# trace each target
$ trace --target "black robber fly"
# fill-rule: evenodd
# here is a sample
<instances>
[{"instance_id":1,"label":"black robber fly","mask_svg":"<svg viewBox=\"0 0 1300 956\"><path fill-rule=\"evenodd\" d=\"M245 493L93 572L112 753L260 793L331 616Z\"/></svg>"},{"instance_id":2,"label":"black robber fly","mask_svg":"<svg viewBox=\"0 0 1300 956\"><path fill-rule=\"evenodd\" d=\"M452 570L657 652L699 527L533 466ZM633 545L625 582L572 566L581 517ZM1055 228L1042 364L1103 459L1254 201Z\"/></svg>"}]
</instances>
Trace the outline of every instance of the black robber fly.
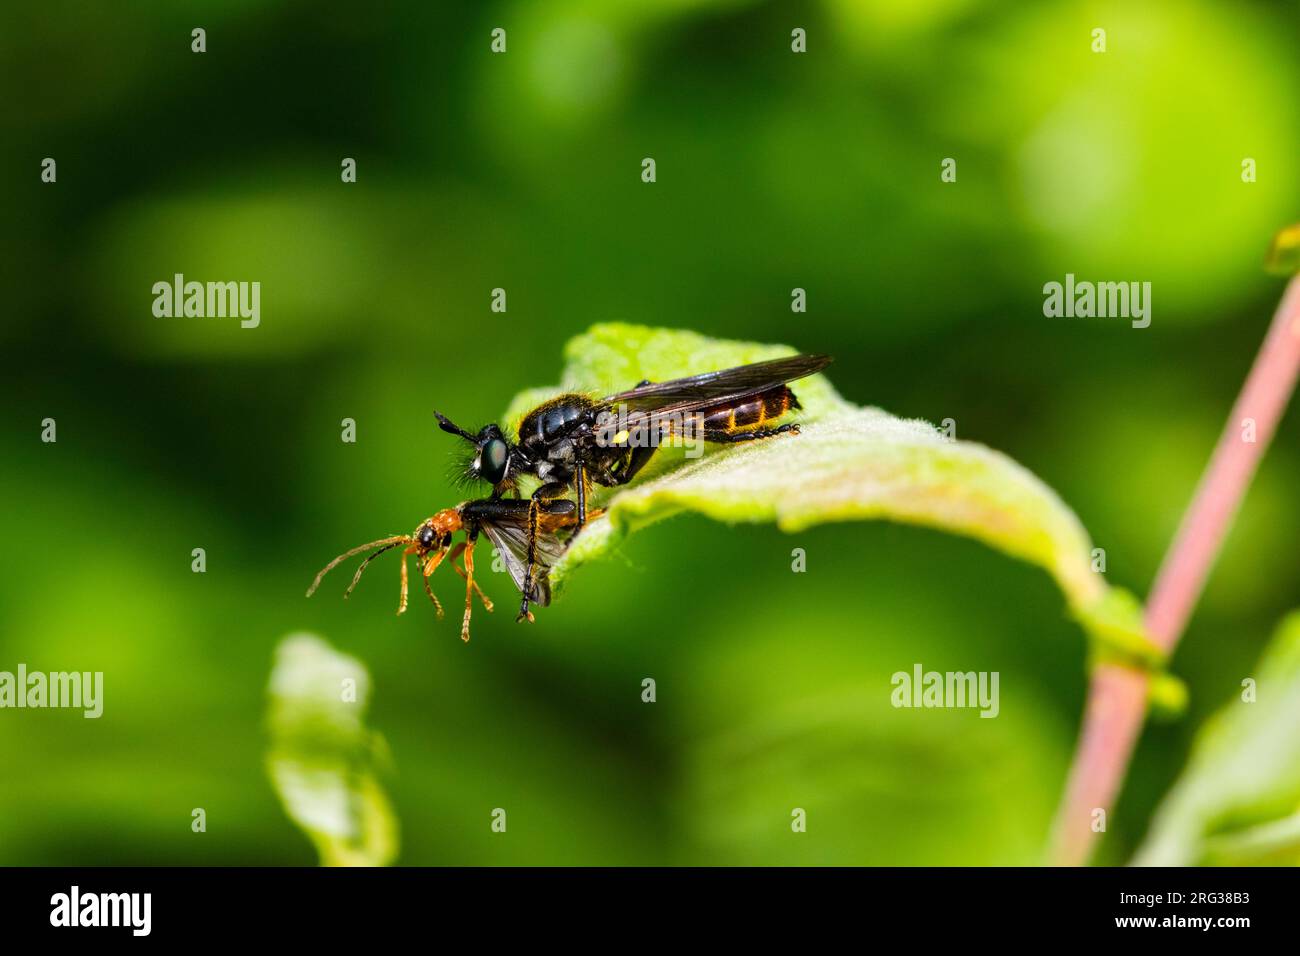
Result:
<instances>
[{"instance_id":1,"label":"black robber fly","mask_svg":"<svg viewBox=\"0 0 1300 956\"><path fill-rule=\"evenodd\" d=\"M343 561L365 551L371 551L358 568L343 597L348 597L373 558L402 545L401 586L398 614L404 613L408 603L408 557L415 556L426 593L436 608L439 619L443 616L442 606L430 587L429 578L441 563L448 562L467 583L461 638L468 642L473 596L477 594L486 611L492 612L493 604L474 581L474 549L480 531L488 537L524 598L521 618L534 619L527 605L548 606L551 597L548 572L566 546L558 535L575 524L576 504L568 500L550 500L538 503L539 516L534 523L530 518L533 503L513 499L495 498L464 502L454 508L445 509L425 520L410 535L396 535L363 544L338 556L319 572L307 591L308 598L316 591L325 575ZM464 530L465 540L453 546L454 535ZM456 561L463 559L463 569Z\"/></svg>"},{"instance_id":2,"label":"black robber fly","mask_svg":"<svg viewBox=\"0 0 1300 956\"><path fill-rule=\"evenodd\" d=\"M530 475L542 483L531 495L527 575L534 567L533 525L544 512L542 504L573 491L577 502L572 531L578 532L588 519L586 500L590 483L610 487L628 484L647 463L667 436L691 434L708 442L733 443L757 440L800 430L796 423L768 427L784 414L800 406L788 383L823 370L833 360L826 355L802 354L656 383L644 380L631 390L598 399L579 393L561 394L524 415L513 441L494 423L473 434L435 412L441 428L474 444L474 453L466 468L469 477L491 483L493 500L518 493L519 478ZM526 616L528 599L525 595L520 614Z\"/></svg>"}]
</instances>

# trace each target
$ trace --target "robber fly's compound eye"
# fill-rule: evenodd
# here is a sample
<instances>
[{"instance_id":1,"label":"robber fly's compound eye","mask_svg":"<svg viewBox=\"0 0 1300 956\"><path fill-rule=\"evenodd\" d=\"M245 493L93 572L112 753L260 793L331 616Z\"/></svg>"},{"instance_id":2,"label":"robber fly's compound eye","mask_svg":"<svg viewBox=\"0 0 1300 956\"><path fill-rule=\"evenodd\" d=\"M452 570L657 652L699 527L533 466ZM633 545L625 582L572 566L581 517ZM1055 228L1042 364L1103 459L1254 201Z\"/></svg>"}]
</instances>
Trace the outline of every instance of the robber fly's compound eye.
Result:
<instances>
[{"instance_id":1,"label":"robber fly's compound eye","mask_svg":"<svg viewBox=\"0 0 1300 956\"><path fill-rule=\"evenodd\" d=\"M482 446L480 450L477 469L479 477L493 485L500 483L505 477L508 460L508 446L503 439L494 437L487 440Z\"/></svg>"}]
</instances>

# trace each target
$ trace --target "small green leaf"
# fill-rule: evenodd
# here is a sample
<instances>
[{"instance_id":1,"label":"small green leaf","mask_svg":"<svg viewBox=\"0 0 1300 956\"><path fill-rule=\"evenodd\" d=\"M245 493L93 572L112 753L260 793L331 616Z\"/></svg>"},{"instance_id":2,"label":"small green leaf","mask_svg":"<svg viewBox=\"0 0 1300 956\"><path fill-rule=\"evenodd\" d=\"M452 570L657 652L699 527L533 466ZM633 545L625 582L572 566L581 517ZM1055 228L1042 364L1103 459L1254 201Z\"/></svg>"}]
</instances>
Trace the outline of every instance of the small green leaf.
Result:
<instances>
[{"instance_id":1,"label":"small green leaf","mask_svg":"<svg viewBox=\"0 0 1300 956\"><path fill-rule=\"evenodd\" d=\"M1074 611L1074 615L1091 639L1090 662L1093 667L1102 664L1125 666L1150 672L1152 676L1148 692L1148 700L1156 716L1170 718L1181 716L1187 706L1187 688L1177 677L1161 672L1167 657L1166 651L1152 642L1146 632L1143 609L1137 598L1126 590L1112 587L1086 607Z\"/></svg>"},{"instance_id":2,"label":"small green leaf","mask_svg":"<svg viewBox=\"0 0 1300 956\"><path fill-rule=\"evenodd\" d=\"M388 762L383 738L366 728L364 721L370 682L365 666L359 660L333 650L326 642L311 634L295 634L284 639L277 649L269 686L267 721L271 741L266 760L267 771L289 817L305 832L319 851L322 866L379 866L391 863L398 853L398 823L376 772Z\"/></svg>"},{"instance_id":3,"label":"small green leaf","mask_svg":"<svg viewBox=\"0 0 1300 956\"><path fill-rule=\"evenodd\" d=\"M1206 723L1195 740L1187 767L1157 812L1147 838L1134 859L1135 865L1300 865L1300 705L1300 613L1293 613L1282 623L1253 674L1242 676L1254 679L1253 702L1234 679L1232 700Z\"/></svg>"},{"instance_id":4,"label":"small green leaf","mask_svg":"<svg viewBox=\"0 0 1300 956\"><path fill-rule=\"evenodd\" d=\"M931 527L975 538L1005 553L1041 566L1055 578L1070 608L1106 659L1148 669L1159 665L1162 655L1143 634L1139 605L1109 588L1102 575L1092 570L1091 543L1079 520L1051 489L1011 458L977 443L952 440L925 421L899 419L879 409L855 407L840 396L823 374L793 384L802 406L800 434L709 450L692 460L682 448L663 448L632 485L620 490L598 489L596 501L607 510L575 539L551 575L557 590L580 565L608 554L628 533L686 510L727 522L771 522L787 533L831 521L882 519ZM658 381L793 354L790 347L710 339L691 332L613 323L598 325L567 343L562 386L527 390L512 401L506 419L514 422L537 403L564 389L602 395L623 390L644 379Z\"/></svg>"}]
</instances>

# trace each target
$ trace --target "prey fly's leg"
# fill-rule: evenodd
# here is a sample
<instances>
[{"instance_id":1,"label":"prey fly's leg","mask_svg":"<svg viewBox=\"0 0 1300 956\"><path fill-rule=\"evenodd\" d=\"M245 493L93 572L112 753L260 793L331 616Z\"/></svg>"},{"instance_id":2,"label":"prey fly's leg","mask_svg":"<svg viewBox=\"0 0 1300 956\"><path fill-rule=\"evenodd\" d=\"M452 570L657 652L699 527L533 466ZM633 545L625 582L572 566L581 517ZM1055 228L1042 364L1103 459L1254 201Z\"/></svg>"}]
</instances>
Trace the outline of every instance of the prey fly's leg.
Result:
<instances>
[{"instance_id":1,"label":"prey fly's leg","mask_svg":"<svg viewBox=\"0 0 1300 956\"><path fill-rule=\"evenodd\" d=\"M481 589L477 582L469 582L480 599L484 607L487 612L492 612L494 608L494 604L485 594ZM465 570L453 563L454 570L464 579L468 580Z\"/></svg>"},{"instance_id":2,"label":"prey fly's leg","mask_svg":"<svg viewBox=\"0 0 1300 956\"><path fill-rule=\"evenodd\" d=\"M470 636L469 629L472 612L472 600L474 592L473 579L474 568L473 561L473 555L477 534L477 527L468 532L463 553L467 584L466 591L465 607L461 635L463 641L467 642Z\"/></svg>"},{"instance_id":3,"label":"prey fly's leg","mask_svg":"<svg viewBox=\"0 0 1300 956\"><path fill-rule=\"evenodd\" d=\"M435 554L431 555L426 559L424 567L424 573L426 578L432 575L438 566L445 560L455 561L465 549L465 545L463 542L458 544L449 551L440 551Z\"/></svg>"},{"instance_id":4,"label":"prey fly's leg","mask_svg":"<svg viewBox=\"0 0 1300 956\"><path fill-rule=\"evenodd\" d=\"M441 620L444 616L444 610L439 600L433 592L429 583L429 578L426 573L423 577L424 588L428 596L435 607L437 616Z\"/></svg>"},{"instance_id":5,"label":"prey fly's leg","mask_svg":"<svg viewBox=\"0 0 1300 956\"><path fill-rule=\"evenodd\" d=\"M426 593L435 606L438 618L441 619L444 615L443 607L438 599L431 589L429 578L439 565L446 559L450 558L454 566L455 561L464 549L464 544L460 543L450 550L443 550L431 555L422 563L422 574Z\"/></svg>"}]
</instances>

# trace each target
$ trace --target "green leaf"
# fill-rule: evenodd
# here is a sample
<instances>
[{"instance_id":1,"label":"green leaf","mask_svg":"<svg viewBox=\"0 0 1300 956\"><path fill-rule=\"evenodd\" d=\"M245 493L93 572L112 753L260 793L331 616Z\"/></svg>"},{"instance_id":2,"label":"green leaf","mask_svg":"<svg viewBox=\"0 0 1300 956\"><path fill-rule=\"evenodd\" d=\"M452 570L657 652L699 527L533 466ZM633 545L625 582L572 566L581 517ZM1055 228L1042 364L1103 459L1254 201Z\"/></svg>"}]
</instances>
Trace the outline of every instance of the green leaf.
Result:
<instances>
[{"instance_id":1,"label":"green leaf","mask_svg":"<svg viewBox=\"0 0 1300 956\"><path fill-rule=\"evenodd\" d=\"M683 448L663 448L629 488L598 491L596 501L606 512L578 535L551 574L557 591L579 566L606 555L633 531L686 510L727 522L770 522L788 533L831 521L878 519L921 525L975 538L1005 553L1041 566L1057 581L1072 612L1107 658L1146 668L1158 665L1163 655L1146 639L1137 602L1108 587L1102 575L1092 570L1091 542L1079 520L1051 489L1010 457L974 442L952 440L925 421L900 419L876 408L856 407L842 398L823 373L793 384L802 406L800 434L726 447L710 446L703 456L692 459ZM793 354L790 347L710 339L691 332L613 323L598 325L567 343L562 386L527 390L512 401L506 419L514 422L536 404L563 389L608 395L644 379L658 381Z\"/></svg>"},{"instance_id":2,"label":"green leaf","mask_svg":"<svg viewBox=\"0 0 1300 956\"><path fill-rule=\"evenodd\" d=\"M289 817L305 832L317 848L323 866L377 866L390 864L398 853L398 828L395 815L376 772L387 763L387 751L382 738L364 725L370 682L368 673L361 661L338 652L314 635L302 633L288 636L279 644L269 684L267 722L271 741L266 760L267 771Z\"/></svg>"},{"instance_id":3,"label":"green leaf","mask_svg":"<svg viewBox=\"0 0 1300 956\"><path fill-rule=\"evenodd\" d=\"M1251 678L1255 681L1253 702L1248 701L1245 687L1234 689L1233 699L1205 724L1195 740L1187 767L1157 812L1147 838L1134 859L1135 865L1300 865L1300 709L1300 613L1293 613L1281 624Z\"/></svg>"}]
</instances>

